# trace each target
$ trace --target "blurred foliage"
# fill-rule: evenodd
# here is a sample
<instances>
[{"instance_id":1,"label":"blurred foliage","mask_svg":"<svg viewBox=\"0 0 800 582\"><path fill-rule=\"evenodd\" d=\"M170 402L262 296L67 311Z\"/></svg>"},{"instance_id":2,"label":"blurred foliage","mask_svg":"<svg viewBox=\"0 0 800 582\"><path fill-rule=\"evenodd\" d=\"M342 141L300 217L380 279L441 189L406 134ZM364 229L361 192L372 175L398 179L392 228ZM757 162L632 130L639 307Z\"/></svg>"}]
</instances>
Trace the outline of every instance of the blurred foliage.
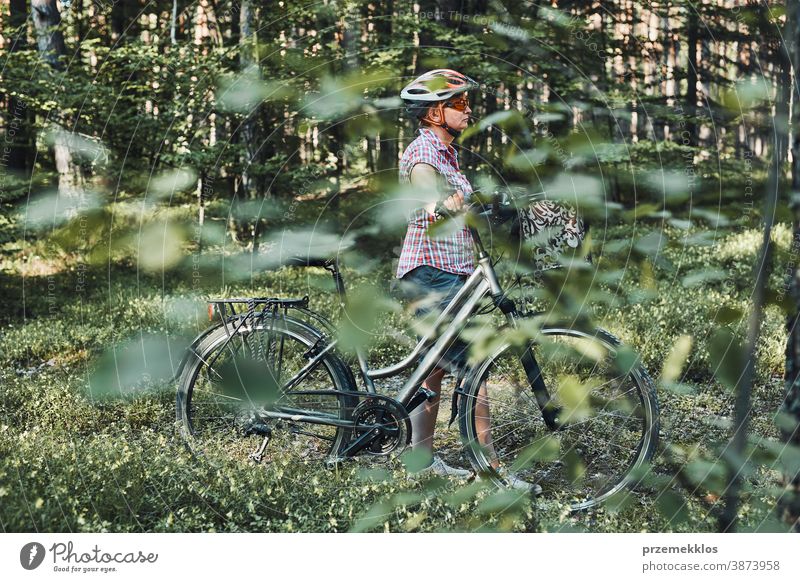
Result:
<instances>
[{"instance_id":1,"label":"blurred foliage","mask_svg":"<svg viewBox=\"0 0 800 582\"><path fill-rule=\"evenodd\" d=\"M19 121L26 127L24 167L0 166L0 196L2 417L0 421L0 522L5 530L86 531L267 531L596 530L706 530L723 487L732 398L744 362L741 348L749 309L771 130L777 29L769 14L755 6L728 9L681 0L656 15L655 39L619 31L620 5L597 11L594 2L469 3L480 18L466 19L397 6L389 19L383 12L390 3L268 4L259 7L255 64L243 65L237 14L218 2L215 28L181 25L179 43L169 44L158 7L119 39L109 27L111 4L63 15L68 44L75 54L60 71L44 66L33 42L16 50L2 44L1 115L6 133ZM365 345L377 366L406 352L409 319L388 290L408 210L419 195L396 186L397 153L411 140L413 127L397 98L401 86L424 69L437 67L460 69L484 84L470 99L476 121L458 142L461 167L480 188L539 192L576 208L592 227L584 244L532 285L531 247L497 231L485 232L513 298L545 310L548 318L603 325L636 351L617 354L620 367L639 359L660 377L666 451L647 478L644 496L625 494L591 516L568 516L556 502L526 500L476 484L460 489L435 480L416 486L390 472L368 478L354 468L332 476L299 460L276 459L269 471L230 465L217 473L174 448L169 380L186 340L207 325L206 296L313 296L313 307L335 318L341 309L327 274L315 269L280 269L287 256L340 256L352 292L340 323L344 348ZM753 430L742 519L749 529L776 529L769 516L778 471L796 467L797 451L778 448L773 417L781 397L775 379L782 374L784 302L776 299L767 311L758 354ZM668 31L679 45L724 39L696 63L669 62ZM64 192L54 153L60 143L70 152L79 192ZM473 362L499 343L528 338L525 329L473 342ZM774 230L776 266L788 263L791 233L784 223ZM585 415L578 383L567 389L571 415ZM732 45L759 40L748 60L731 59ZM782 271L775 267L768 286L777 297ZM531 458L549 453L545 441L529 451ZM689 96L690 79L705 88L702 95ZM24 104L25 116L11 110L11 97ZM125 400L92 403L122 394Z\"/></svg>"}]
</instances>

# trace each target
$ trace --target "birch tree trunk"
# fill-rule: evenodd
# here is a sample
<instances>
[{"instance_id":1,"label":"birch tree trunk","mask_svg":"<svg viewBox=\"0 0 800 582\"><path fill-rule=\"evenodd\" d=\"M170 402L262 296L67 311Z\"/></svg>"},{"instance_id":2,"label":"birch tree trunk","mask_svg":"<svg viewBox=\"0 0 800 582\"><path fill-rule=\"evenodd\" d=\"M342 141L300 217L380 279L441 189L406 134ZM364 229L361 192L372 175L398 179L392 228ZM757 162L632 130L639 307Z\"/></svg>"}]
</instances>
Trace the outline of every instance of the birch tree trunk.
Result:
<instances>
[{"instance_id":1,"label":"birch tree trunk","mask_svg":"<svg viewBox=\"0 0 800 582\"><path fill-rule=\"evenodd\" d=\"M56 0L31 0L31 14L39 52L43 61L56 71L61 71L63 67L59 59L66 53L63 34L59 27L61 19ZM71 197L79 196L83 190L84 183L80 166L73 158L71 143L73 139L72 135L63 129L58 121L54 121L51 126L50 133L54 156L55 166L59 175L58 189L59 195Z\"/></svg>"}]
</instances>

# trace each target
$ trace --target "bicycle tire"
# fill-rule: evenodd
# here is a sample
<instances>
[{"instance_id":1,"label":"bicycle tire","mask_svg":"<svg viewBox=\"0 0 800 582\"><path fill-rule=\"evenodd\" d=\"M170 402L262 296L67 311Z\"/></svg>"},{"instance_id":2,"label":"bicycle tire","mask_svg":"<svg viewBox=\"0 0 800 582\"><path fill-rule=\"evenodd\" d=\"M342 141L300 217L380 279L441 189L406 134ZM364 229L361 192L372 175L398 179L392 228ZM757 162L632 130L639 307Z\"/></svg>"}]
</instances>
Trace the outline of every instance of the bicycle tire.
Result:
<instances>
[{"instance_id":1,"label":"bicycle tire","mask_svg":"<svg viewBox=\"0 0 800 582\"><path fill-rule=\"evenodd\" d=\"M491 466L494 458L524 481L541 485L544 496L567 503L573 512L589 509L599 505L614 495L641 482L641 468L652 459L658 446L659 424L659 407L655 388L646 371L639 362L625 375L613 363L613 356L622 345L613 335L601 329L588 332L571 329L567 326L546 325L541 328L543 340L533 348L553 404L559 408L559 428L549 428L524 371L519 349L509 345L501 346L488 358L471 369L465 381L460 404L460 432L469 458L475 470L500 486L504 485L503 477ZM477 419L484 415L488 404L494 453L485 445L487 441ZM487 384L485 399L478 393L484 380ZM606 381L597 381L602 374Z\"/></svg>"},{"instance_id":2,"label":"bicycle tire","mask_svg":"<svg viewBox=\"0 0 800 582\"><path fill-rule=\"evenodd\" d=\"M264 439L263 427L273 428L274 421L255 420L261 405L255 395L231 400L230 391L223 385L226 372L219 373L226 366L262 346L269 339L273 346L282 345L281 365L273 365L267 373L280 382L289 378L310 360L309 352L324 335L307 323L281 314L276 318L265 316L254 325L244 324L231 338L223 325L205 336L194 350L179 379L176 403L176 418L179 431L192 452L209 460L230 461L245 461ZM335 457L350 438L351 429L321 425L297 424L299 431L287 436L287 431L274 431L271 438L270 449L291 447L304 457ZM296 389L305 391L334 390L356 392L352 372L337 354L329 351ZM357 395L334 395L282 396L282 403L348 420L358 401ZM256 366L264 364L256 359Z\"/></svg>"}]
</instances>

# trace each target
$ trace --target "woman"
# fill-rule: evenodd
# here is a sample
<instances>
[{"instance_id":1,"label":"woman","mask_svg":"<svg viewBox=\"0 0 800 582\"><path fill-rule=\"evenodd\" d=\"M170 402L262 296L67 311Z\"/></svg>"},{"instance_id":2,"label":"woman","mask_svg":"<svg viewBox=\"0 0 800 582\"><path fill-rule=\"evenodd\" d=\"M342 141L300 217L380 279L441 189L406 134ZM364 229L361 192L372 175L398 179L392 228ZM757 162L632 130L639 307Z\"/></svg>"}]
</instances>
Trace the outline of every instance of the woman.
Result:
<instances>
[{"instance_id":1,"label":"woman","mask_svg":"<svg viewBox=\"0 0 800 582\"><path fill-rule=\"evenodd\" d=\"M400 159L399 180L429 192L444 190L449 193L443 205L450 211L459 211L473 192L472 186L459 169L457 152L451 143L469 124L471 111L466 93L479 86L477 82L452 69L437 69L423 74L404 88L401 95L411 114L419 120L419 136L408 145ZM475 268L471 235L465 225L450 233L432 237L427 231L436 219L433 213L436 202L413 211L409 221L396 275L415 299L425 299L428 303L417 310L417 316L433 309L443 309L452 299ZM449 466L433 453L433 437L445 364L440 362L422 384L437 395L416 409L411 414L413 450L423 452L429 465L420 472L462 478L469 476L471 472ZM456 367L463 367L466 359L467 346L462 342L454 342L443 358ZM503 471L497 462L495 466L510 486L536 493L541 489ZM492 447L488 406L484 406L484 427L478 427L481 444L491 451Z\"/></svg>"}]
</instances>

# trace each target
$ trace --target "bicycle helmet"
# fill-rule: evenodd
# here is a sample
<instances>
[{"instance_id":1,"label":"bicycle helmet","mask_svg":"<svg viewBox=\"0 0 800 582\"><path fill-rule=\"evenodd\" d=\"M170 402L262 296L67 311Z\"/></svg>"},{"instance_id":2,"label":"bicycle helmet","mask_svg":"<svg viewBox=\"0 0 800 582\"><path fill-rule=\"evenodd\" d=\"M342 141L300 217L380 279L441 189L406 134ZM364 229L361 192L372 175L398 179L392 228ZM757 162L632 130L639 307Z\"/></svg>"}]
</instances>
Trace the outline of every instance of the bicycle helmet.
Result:
<instances>
[{"instance_id":1,"label":"bicycle helmet","mask_svg":"<svg viewBox=\"0 0 800 582\"><path fill-rule=\"evenodd\" d=\"M451 69L435 69L423 74L404 87L401 92L401 98L406 105L407 112L414 118L436 125L440 125L454 137L458 137L462 132L450 128L444 121L444 115L442 109L444 102L457 95L479 87L479 83L469 77ZM440 113L438 121L433 120L429 115L431 107L437 105Z\"/></svg>"}]
</instances>

